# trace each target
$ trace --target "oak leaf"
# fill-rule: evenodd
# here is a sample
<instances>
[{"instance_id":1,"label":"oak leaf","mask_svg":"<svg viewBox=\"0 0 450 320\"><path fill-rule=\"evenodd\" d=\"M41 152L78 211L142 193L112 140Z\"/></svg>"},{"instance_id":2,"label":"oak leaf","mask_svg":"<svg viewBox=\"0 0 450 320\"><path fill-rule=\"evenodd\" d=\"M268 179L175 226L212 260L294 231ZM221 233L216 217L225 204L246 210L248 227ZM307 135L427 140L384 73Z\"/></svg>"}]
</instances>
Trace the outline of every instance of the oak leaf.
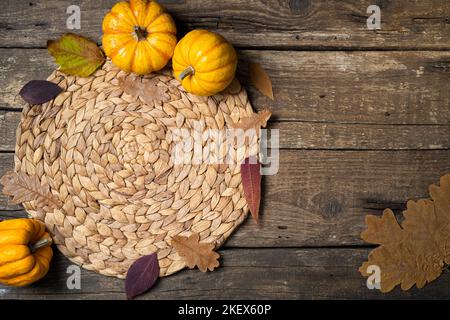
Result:
<instances>
[{"instance_id":1,"label":"oak leaf","mask_svg":"<svg viewBox=\"0 0 450 320\"><path fill-rule=\"evenodd\" d=\"M166 102L170 100L170 97L167 92L168 88L162 86L158 86L158 78L156 77L150 79L146 79L135 75L131 75L127 77L121 77L118 79L119 83L119 87L127 94L135 98L140 98L144 103L148 105L152 105L156 102Z\"/></svg>"},{"instance_id":2,"label":"oak leaf","mask_svg":"<svg viewBox=\"0 0 450 320\"><path fill-rule=\"evenodd\" d=\"M172 245L177 251L179 256L183 258L187 266L191 269L197 266L202 272L206 272L208 270L212 271L219 266L218 258L221 256L218 253L214 252L214 244L210 243L199 243L199 234L195 233L188 237L180 236L176 236L172 238Z\"/></svg>"},{"instance_id":3,"label":"oak leaf","mask_svg":"<svg viewBox=\"0 0 450 320\"><path fill-rule=\"evenodd\" d=\"M398 285L405 291L416 285L419 289L439 277L444 269L450 264L450 173L440 178L440 186L430 185L430 191L431 199L423 199L416 201L408 201L407 209L403 212L404 220L400 225L390 209L385 210L381 218L370 215L366 217L367 229L360 236L367 242L380 245L370 252L368 259L359 269L360 273L366 277L371 275L370 266L378 266L380 273L380 288L382 292L388 292Z\"/></svg>"},{"instance_id":4,"label":"oak leaf","mask_svg":"<svg viewBox=\"0 0 450 320\"><path fill-rule=\"evenodd\" d=\"M35 175L28 175L23 172L18 172L18 173L10 171L5 174L0 180L0 182L4 187L2 191L4 194L12 197L11 204L17 204L32 201L36 201L36 207L44 209L48 207L55 209L60 208L62 205L61 201L55 196L51 192L48 185L41 185L39 178Z\"/></svg>"},{"instance_id":5,"label":"oak leaf","mask_svg":"<svg viewBox=\"0 0 450 320\"><path fill-rule=\"evenodd\" d=\"M252 84L256 88L264 95L273 100L274 100L272 82L269 76L259 63L249 62L249 67L250 79Z\"/></svg>"},{"instance_id":6,"label":"oak leaf","mask_svg":"<svg viewBox=\"0 0 450 320\"><path fill-rule=\"evenodd\" d=\"M253 113L251 116L242 118L238 123L234 123L230 126L235 129L241 129L245 131L249 130L250 129L254 129L258 130L261 127L265 128L267 125L267 123L270 118L272 114L270 110L266 109L263 109L257 113Z\"/></svg>"}]
</instances>

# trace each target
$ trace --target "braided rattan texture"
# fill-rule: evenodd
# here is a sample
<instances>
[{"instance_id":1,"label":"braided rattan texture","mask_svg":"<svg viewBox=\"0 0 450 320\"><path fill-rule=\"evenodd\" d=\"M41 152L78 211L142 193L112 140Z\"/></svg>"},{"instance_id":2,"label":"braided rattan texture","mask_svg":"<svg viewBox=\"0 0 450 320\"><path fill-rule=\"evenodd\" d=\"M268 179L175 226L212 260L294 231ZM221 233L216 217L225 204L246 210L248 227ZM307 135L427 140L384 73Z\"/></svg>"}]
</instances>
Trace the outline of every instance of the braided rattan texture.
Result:
<instances>
[{"instance_id":1,"label":"braided rattan texture","mask_svg":"<svg viewBox=\"0 0 450 320\"><path fill-rule=\"evenodd\" d=\"M72 261L89 270L93 270L105 275L124 278L130 265L141 256L157 252L162 277L183 269L186 265L171 245L171 238L176 235L188 236L194 232L199 234L202 242L213 243L218 248L247 216L248 208L243 192L239 165L210 163L188 164L174 164L171 157L174 141L173 128L192 130L196 121L204 122L205 128L224 130L253 112L245 91L236 80L225 92L209 98L194 96L185 92L167 69L148 77L158 77L157 85L166 88L170 98L168 102L146 103L123 92L119 85L119 78L129 76L108 62L90 78L69 77L56 70L48 79L65 90L49 103L25 107L17 133L17 143L15 153L15 170L38 176L63 203L63 207L52 212L38 211L33 201L23 204L30 215L45 222L60 251ZM249 154L248 147L232 147L225 153L235 155L238 164ZM194 146L187 144L183 151L188 157L192 155Z\"/></svg>"}]
</instances>

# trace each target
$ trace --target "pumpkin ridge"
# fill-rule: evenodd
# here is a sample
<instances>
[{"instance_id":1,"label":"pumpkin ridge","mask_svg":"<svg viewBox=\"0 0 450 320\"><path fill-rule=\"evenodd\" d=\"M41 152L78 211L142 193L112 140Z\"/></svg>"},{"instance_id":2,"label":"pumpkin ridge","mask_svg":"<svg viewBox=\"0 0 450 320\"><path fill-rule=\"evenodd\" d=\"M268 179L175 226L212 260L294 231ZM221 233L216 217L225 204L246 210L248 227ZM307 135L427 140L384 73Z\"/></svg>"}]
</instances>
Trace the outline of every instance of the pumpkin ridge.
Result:
<instances>
[{"instance_id":1,"label":"pumpkin ridge","mask_svg":"<svg viewBox=\"0 0 450 320\"><path fill-rule=\"evenodd\" d=\"M117 50L112 51L109 56L111 59L111 60L117 55L118 51L124 47L124 46L128 45L131 41L135 41L135 39L131 38L131 39L122 44L121 47L117 48L115 49Z\"/></svg>"},{"instance_id":2,"label":"pumpkin ridge","mask_svg":"<svg viewBox=\"0 0 450 320\"><path fill-rule=\"evenodd\" d=\"M209 33L208 32L207 30L200 29L196 35L192 39L188 39L190 40L190 43L194 43L199 40L199 38L205 34ZM192 47L193 46L189 46L189 51L188 49L187 56L188 60L190 60L190 54Z\"/></svg>"},{"instance_id":3,"label":"pumpkin ridge","mask_svg":"<svg viewBox=\"0 0 450 320\"><path fill-rule=\"evenodd\" d=\"M39 257L39 258L43 259L49 263L53 254L51 254L50 259L45 255L43 250L41 250L41 249L45 249L46 248L42 248L35 252L35 256Z\"/></svg>"},{"instance_id":4,"label":"pumpkin ridge","mask_svg":"<svg viewBox=\"0 0 450 320\"><path fill-rule=\"evenodd\" d=\"M6 231L21 230L25 228L20 227L13 227L11 228L1 228L0 231ZM28 231L26 232L33 233L33 232L29 230L25 230Z\"/></svg>"},{"instance_id":5,"label":"pumpkin ridge","mask_svg":"<svg viewBox=\"0 0 450 320\"><path fill-rule=\"evenodd\" d=\"M228 78L227 78L224 80L219 81L211 80L207 79L209 80L202 79L201 77L197 76L197 79L198 77L200 81L205 81L209 83L218 84L220 84L225 83L234 79L234 74L232 77Z\"/></svg>"},{"instance_id":6,"label":"pumpkin ridge","mask_svg":"<svg viewBox=\"0 0 450 320\"><path fill-rule=\"evenodd\" d=\"M170 57L168 56L162 51L157 47L155 46L151 43L149 42L151 41L146 40L149 45L156 51L162 55L165 59L170 59Z\"/></svg>"},{"instance_id":7,"label":"pumpkin ridge","mask_svg":"<svg viewBox=\"0 0 450 320\"><path fill-rule=\"evenodd\" d=\"M145 22L145 17L148 11L149 3L148 1L144 1L144 5L143 7L139 9L140 8L134 8L132 0L131 2L130 0L129 4L131 11L133 14L135 18L137 23L140 24L139 17L139 12L137 16L135 13L135 11L140 11L142 14L142 11L145 15L143 18Z\"/></svg>"},{"instance_id":8,"label":"pumpkin ridge","mask_svg":"<svg viewBox=\"0 0 450 320\"><path fill-rule=\"evenodd\" d=\"M220 42L217 44L208 49L204 52L202 54L201 58L198 58L197 59L194 64L197 64L201 59L202 58L211 53L211 52L219 47L224 44L226 44L228 43L222 40L222 42Z\"/></svg>"},{"instance_id":9,"label":"pumpkin ridge","mask_svg":"<svg viewBox=\"0 0 450 320\"><path fill-rule=\"evenodd\" d=\"M131 58L129 62L129 65L130 71L133 67L133 65L136 59L137 52L137 48L139 41L137 41L136 44L134 51L134 52L131 56Z\"/></svg>"},{"instance_id":10,"label":"pumpkin ridge","mask_svg":"<svg viewBox=\"0 0 450 320\"><path fill-rule=\"evenodd\" d=\"M159 33L153 33L149 35L146 39L148 42L149 40L149 38L154 35L161 34L167 34L165 33L157 32ZM159 42L162 42L168 45L173 45L169 42L161 39L155 39Z\"/></svg>"},{"instance_id":11,"label":"pumpkin ridge","mask_svg":"<svg viewBox=\"0 0 450 320\"><path fill-rule=\"evenodd\" d=\"M116 20L121 20L119 16L118 17L118 13L111 11L108 14L112 15ZM134 26L134 25L129 23L129 21L124 21L126 25L130 26L131 28L132 30ZM111 29L107 28L109 29L104 30L104 32L106 31L107 33L111 33L112 29ZM127 33L126 31L125 33Z\"/></svg>"},{"instance_id":12,"label":"pumpkin ridge","mask_svg":"<svg viewBox=\"0 0 450 320\"><path fill-rule=\"evenodd\" d=\"M122 13L124 17L125 18L121 18L116 15L115 17L118 17L119 20L123 20L128 23L127 24L132 26L137 25L138 21L132 10L129 2L121 1L123 2L119 2L114 5L109 13L115 13L120 14L120 12L115 12L123 10L124 12ZM125 10L126 11L128 10L127 14L125 14ZM135 20L133 21L127 21L129 20Z\"/></svg>"},{"instance_id":13,"label":"pumpkin ridge","mask_svg":"<svg viewBox=\"0 0 450 320\"><path fill-rule=\"evenodd\" d=\"M207 89L203 86L201 85L199 80L195 77L191 76L192 81L194 81L198 86L199 87L205 92L208 94L206 95L211 95L212 93L211 91Z\"/></svg>"},{"instance_id":14,"label":"pumpkin ridge","mask_svg":"<svg viewBox=\"0 0 450 320\"><path fill-rule=\"evenodd\" d=\"M196 70L196 74L207 74L213 72L215 72L221 69L227 68L228 67L228 63L226 63L226 64L211 70L209 70L206 72L197 72Z\"/></svg>"},{"instance_id":15,"label":"pumpkin ridge","mask_svg":"<svg viewBox=\"0 0 450 320\"><path fill-rule=\"evenodd\" d=\"M150 23L146 26L143 26L147 29L151 27L159 26L160 25L169 23L167 22L169 21L164 21L156 23L155 23L160 17L164 16L168 16L170 20L172 17L166 13L163 13L158 16Z\"/></svg>"},{"instance_id":16,"label":"pumpkin ridge","mask_svg":"<svg viewBox=\"0 0 450 320\"><path fill-rule=\"evenodd\" d=\"M36 263L36 258L32 255L31 255L15 261L12 261L3 265L2 267L5 267L9 265L10 264L18 263L19 262L26 259L33 258L33 263L31 267L32 268L26 268L26 271L22 270L21 269L22 273L14 273L9 276L5 277L2 277L2 279L9 280L13 278L21 276L26 274L31 271L34 267ZM3 271L2 269L1 271Z\"/></svg>"},{"instance_id":17,"label":"pumpkin ridge","mask_svg":"<svg viewBox=\"0 0 450 320\"><path fill-rule=\"evenodd\" d=\"M19 228L17 229L8 229L0 230L0 239L0 243L10 245L19 245L28 244L30 240L31 236L31 234L30 230L26 230L26 229ZM6 243L4 239L1 239L6 234L4 233L9 233L9 241L7 242ZM20 243L17 242L20 241Z\"/></svg>"},{"instance_id":18,"label":"pumpkin ridge","mask_svg":"<svg viewBox=\"0 0 450 320\"><path fill-rule=\"evenodd\" d=\"M186 65L188 64L184 61L184 59L180 54L179 57L174 54L174 55L172 58L172 66L175 73L180 73L187 68L182 66ZM183 61L181 64L180 61L177 59L182 59ZM175 77L178 78L178 76Z\"/></svg>"},{"instance_id":19,"label":"pumpkin ridge","mask_svg":"<svg viewBox=\"0 0 450 320\"><path fill-rule=\"evenodd\" d=\"M15 261L17 260L12 260L8 261L7 260L5 261L0 261L0 267L11 262ZM4 245L0 245L0 251L6 250L3 248L5 247L10 247L11 245L7 244L2 244ZM26 256L30 254L29 250L28 249L28 253L20 258L18 260L25 258ZM28 246L26 245L12 245L13 246L15 247L18 246L22 246L28 248Z\"/></svg>"},{"instance_id":20,"label":"pumpkin ridge","mask_svg":"<svg viewBox=\"0 0 450 320\"><path fill-rule=\"evenodd\" d=\"M197 83L205 90L211 93L211 90L207 89L206 88L201 86L200 83L206 82L205 83L214 85L221 88L219 91L220 92L226 89L233 79L227 79L226 81L218 82L214 82L206 81L201 79L197 79Z\"/></svg>"},{"instance_id":21,"label":"pumpkin ridge","mask_svg":"<svg viewBox=\"0 0 450 320\"><path fill-rule=\"evenodd\" d=\"M156 35L160 34L165 35L171 35L176 36L177 33L176 32L162 31L164 32L160 31L156 31L158 32L149 32L149 36L151 35L155 35L156 33Z\"/></svg>"},{"instance_id":22,"label":"pumpkin ridge","mask_svg":"<svg viewBox=\"0 0 450 320\"><path fill-rule=\"evenodd\" d=\"M14 277L4 279L7 281L12 285L22 286L26 284L28 279L26 278L31 278L42 279L41 274L44 269L42 264L36 259L34 259L35 262L32 268L31 268L26 272L22 274L14 276Z\"/></svg>"},{"instance_id":23,"label":"pumpkin ridge","mask_svg":"<svg viewBox=\"0 0 450 320\"><path fill-rule=\"evenodd\" d=\"M149 33L146 39L147 41L150 37L154 36L167 35L171 35L176 37L176 35L171 33L165 32L149 32ZM169 45L173 46L172 45L171 43L164 40L158 39L158 41L163 41Z\"/></svg>"},{"instance_id":24,"label":"pumpkin ridge","mask_svg":"<svg viewBox=\"0 0 450 320\"><path fill-rule=\"evenodd\" d=\"M136 51L139 41L134 41L132 42L133 46L133 55L132 53L131 58L129 62L128 63L128 70L132 70L133 63L135 59Z\"/></svg>"},{"instance_id":25,"label":"pumpkin ridge","mask_svg":"<svg viewBox=\"0 0 450 320\"><path fill-rule=\"evenodd\" d=\"M150 22L148 22L146 26L143 27L147 28L152 24L160 17L165 14L167 14L167 13L162 6L162 10L159 15L155 16ZM148 14L150 9L150 3L148 3L145 10L146 18ZM161 6L158 3L156 4L159 6Z\"/></svg>"}]
</instances>

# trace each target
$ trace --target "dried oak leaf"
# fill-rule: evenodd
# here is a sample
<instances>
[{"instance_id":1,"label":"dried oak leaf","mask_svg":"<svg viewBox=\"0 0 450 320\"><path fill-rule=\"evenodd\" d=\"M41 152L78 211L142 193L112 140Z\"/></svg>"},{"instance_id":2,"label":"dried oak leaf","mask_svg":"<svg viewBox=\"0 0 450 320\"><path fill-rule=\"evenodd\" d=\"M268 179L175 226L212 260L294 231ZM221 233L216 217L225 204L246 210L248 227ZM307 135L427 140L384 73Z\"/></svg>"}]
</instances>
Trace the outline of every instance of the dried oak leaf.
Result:
<instances>
[{"instance_id":1,"label":"dried oak leaf","mask_svg":"<svg viewBox=\"0 0 450 320\"><path fill-rule=\"evenodd\" d=\"M51 192L48 185L41 185L39 178L35 175L31 176L23 172L18 172L18 173L10 171L5 174L0 180L0 182L4 187L2 191L4 194L12 197L11 204L17 204L32 201L36 201L36 207L40 208L44 208L48 207L56 209L61 207L62 205L61 201L55 196Z\"/></svg>"},{"instance_id":2,"label":"dried oak leaf","mask_svg":"<svg viewBox=\"0 0 450 320\"><path fill-rule=\"evenodd\" d=\"M261 127L265 128L267 125L267 123L271 116L272 115L271 111L267 109L263 109L257 113L253 113L251 116L243 118L237 123L234 123L230 126L235 129L241 129L245 131L249 130L250 129L258 129Z\"/></svg>"},{"instance_id":3,"label":"dried oak leaf","mask_svg":"<svg viewBox=\"0 0 450 320\"><path fill-rule=\"evenodd\" d=\"M259 63L249 62L249 67L250 79L252 84L256 88L264 95L273 100L274 100L272 82L269 76Z\"/></svg>"},{"instance_id":4,"label":"dried oak leaf","mask_svg":"<svg viewBox=\"0 0 450 320\"><path fill-rule=\"evenodd\" d=\"M218 253L214 252L214 244L210 243L200 243L198 234L195 233L188 237L180 236L176 236L172 238L172 246L176 249L178 253L185 261L187 266L191 269L197 266L202 272L206 272L208 270L212 271L219 266L218 258L221 256Z\"/></svg>"},{"instance_id":5,"label":"dried oak leaf","mask_svg":"<svg viewBox=\"0 0 450 320\"><path fill-rule=\"evenodd\" d=\"M398 284L404 291L409 289L415 284L419 289L439 277L446 266L450 265L450 173L440 178L440 186L430 185L430 191L431 199L424 199L417 201L408 201L407 208L403 213L404 219L400 226L390 208L386 210L381 218L370 215L366 217L367 229L361 235L362 239L368 242L381 245L369 253L368 260L358 269L363 276L370 276L368 269L370 265L379 266L381 275L381 292L389 292Z\"/></svg>"},{"instance_id":6,"label":"dried oak leaf","mask_svg":"<svg viewBox=\"0 0 450 320\"><path fill-rule=\"evenodd\" d=\"M167 102L171 99L167 92L168 88L162 86L158 86L158 78L156 77L149 79L145 79L138 76L133 75L126 77L121 77L118 79L119 83L119 87L127 94L136 98L140 98L143 102L149 105L152 105L156 102Z\"/></svg>"}]
</instances>

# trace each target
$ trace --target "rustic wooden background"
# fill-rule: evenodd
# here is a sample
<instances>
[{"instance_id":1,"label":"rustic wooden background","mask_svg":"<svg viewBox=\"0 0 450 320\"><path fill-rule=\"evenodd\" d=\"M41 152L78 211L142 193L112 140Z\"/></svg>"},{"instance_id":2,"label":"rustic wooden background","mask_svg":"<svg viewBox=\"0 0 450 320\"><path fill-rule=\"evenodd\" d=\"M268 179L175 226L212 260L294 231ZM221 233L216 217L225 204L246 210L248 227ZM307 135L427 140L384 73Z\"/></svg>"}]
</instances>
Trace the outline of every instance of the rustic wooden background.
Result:
<instances>
[{"instance_id":1,"label":"rustic wooden background","mask_svg":"<svg viewBox=\"0 0 450 320\"><path fill-rule=\"evenodd\" d=\"M269 100L248 86L249 94L255 109L272 108L274 115L270 128L280 128L280 170L278 175L264 178L262 222L258 228L250 219L233 235L221 250L222 266L215 272L204 274L196 270L186 270L161 280L151 292L142 297L147 299L264 298L288 299L357 298L450 298L450 276L447 271L436 281L422 289L403 292L397 289L388 295L369 290L357 270L371 248L358 237L364 226L364 215L370 214L380 215L387 206L401 214L407 200L427 197L427 187L450 169L450 2L446 0L271 0L176 0L162 2L175 17L181 34L193 28L207 28L221 33L238 48L240 56L239 78L248 85L247 64L248 60L261 63L271 76L274 85L275 101ZM78 32L100 41L102 18L116 0L2 0L0 18L0 175L12 168L16 126L19 122L22 103L16 94L26 82L33 79L45 79L55 67L45 48L46 40L56 38L66 31L67 7L73 3L81 7L82 28ZM57 253L49 275L45 279L27 288L15 289L0 286L0 298L123 299L123 281L82 270L82 290L68 290L66 286L68 260ZM382 15L382 30L370 31L366 29L367 7L372 4L380 5ZM26 213L18 206L9 205L5 196L0 196L0 219L22 216Z\"/></svg>"}]
</instances>

